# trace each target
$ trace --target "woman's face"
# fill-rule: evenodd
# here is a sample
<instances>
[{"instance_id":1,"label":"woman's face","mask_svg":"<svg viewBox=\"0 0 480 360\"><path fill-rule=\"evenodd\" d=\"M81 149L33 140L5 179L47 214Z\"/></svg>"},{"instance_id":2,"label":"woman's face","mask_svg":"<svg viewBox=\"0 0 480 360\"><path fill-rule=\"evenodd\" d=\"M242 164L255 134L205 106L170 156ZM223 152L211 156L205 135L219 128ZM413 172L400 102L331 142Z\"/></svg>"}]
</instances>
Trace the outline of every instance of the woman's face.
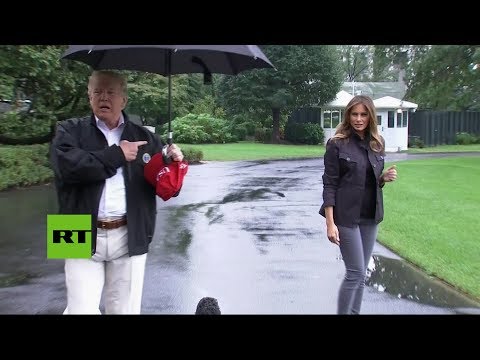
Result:
<instances>
[{"instance_id":1,"label":"woman's face","mask_svg":"<svg viewBox=\"0 0 480 360\"><path fill-rule=\"evenodd\" d=\"M362 138L365 134L365 130L369 124L369 114L366 107L362 104L357 104L351 109L350 116L350 124L354 131L359 134Z\"/></svg>"}]
</instances>

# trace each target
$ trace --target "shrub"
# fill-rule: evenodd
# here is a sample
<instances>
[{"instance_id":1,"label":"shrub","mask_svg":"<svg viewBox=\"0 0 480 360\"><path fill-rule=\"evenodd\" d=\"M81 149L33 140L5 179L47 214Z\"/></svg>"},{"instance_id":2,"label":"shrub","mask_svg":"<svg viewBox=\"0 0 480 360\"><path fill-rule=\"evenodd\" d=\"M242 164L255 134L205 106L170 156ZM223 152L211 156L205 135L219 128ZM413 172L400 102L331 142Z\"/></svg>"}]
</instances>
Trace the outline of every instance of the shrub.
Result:
<instances>
[{"instance_id":1,"label":"shrub","mask_svg":"<svg viewBox=\"0 0 480 360\"><path fill-rule=\"evenodd\" d=\"M408 145L406 145L410 148L424 148L425 146L425 145L422 139L418 136L409 136L408 139Z\"/></svg>"},{"instance_id":2,"label":"shrub","mask_svg":"<svg viewBox=\"0 0 480 360\"><path fill-rule=\"evenodd\" d=\"M424 142L421 138L417 138L419 139L416 139L414 145L419 148L424 148L425 146Z\"/></svg>"},{"instance_id":3,"label":"shrub","mask_svg":"<svg viewBox=\"0 0 480 360\"><path fill-rule=\"evenodd\" d=\"M0 191L13 187L24 186L28 186L48 181L53 178L53 172L50 167L48 156L49 144L40 144L42 145L14 146L0 146Z\"/></svg>"},{"instance_id":4,"label":"shrub","mask_svg":"<svg viewBox=\"0 0 480 360\"><path fill-rule=\"evenodd\" d=\"M254 121L246 114L241 114L233 116L232 121L235 127L241 126L242 127L246 129L246 136L254 136L255 134L256 125Z\"/></svg>"},{"instance_id":5,"label":"shrub","mask_svg":"<svg viewBox=\"0 0 480 360\"><path fill-rule=\"evenodd\" d=\"M202 151L198 149L188 148L184 147L186 148L182 148L182 152L184 155L184 159L190 163L197 163L203 160L203 156L204 156Z\"/></svg>"},{"instance_id":6,"label":"shrub","mask_svg":"<svg viewBox=\"0 0 480 360\"><path fill-rule=\"evenodd\" d=\"M257 128L255 131L255 141L257 142L266 143L270 143L272 139L273 130L271 128L267 128L263 127L264 128Z\"/></svg>"},{"instance_id":7,"label":"shrub","mask_svg":"<svg viewBox=\"0 0 480 360\"><path fill-rule=\"evenodd\" d=\"M231 133L231 125L225 119L215 118L207 114L187 114L186 116L172 120L172 131L174 132L175 142L192 144L211 143L226 143L236 141L236 137ZM157 129L159 134L165 138L166 138L165 126L160 129Z\"/></svg>"},{"instance_id":8,"label":"shrub","mask_svg":"<svg viewBox=\"0 0 480 360\"><path fill-rule=\"evenodd\" d=\"M466 145L473 144L477 143L478 140L476 136L472 134L464 132L460 132L455 134L455 143L461 145Z\"/></svg>"},{"instance_id":9,"label":"shrub","mask_svg":"<svg viewBox=\"0 0 480 360\"><path fill-rule=\"evenodd\" d=\"M254 122L248 121L249 122L245 122L244 125L247 131L247 136L254 136L255 132L256 126Z\"/></svg>"},{"instance_id":10,"label":"shrub","mask_svg":"<svg viewBox=\"0 0 480 360\"><path fill-rule=\"evenodd\" d=\"M296 143L314 145L323 144L324 140L324 133L323 129L319 124L313 123L298 123L288 122L285 128L285 139L293 143Z\"/></svg>"},{"instance_id":11,"label":"shrub","mask_svg":"<svg viewBox=\"0 0 480 360\"><path fill-rule=\"evenodd\" d=\"M0 134L9 137L16 138L20 138L38 136L50 133L50 127L56 118L53 115L49 114L38 115L15 112L11 111L0 114Z\"/></svg>"},{"instance_id":12,"label":"shrub","mask_svg":"<svg viewBox=\"0 0 480 360\"><path fill-rule=\"evenodd\" d=\"M304 125L304 135L303 139L301 139L303 143L311 145L314 145L323 144L324 140L324 134L323 129L319 124L311 123L302 124Z\"/></svg>"},{"instance_id":13,"label":"shrub","mask_svg":"<svg viewBox=\"0 0 480 360\"><path fill-rule=\"evenodd\" d=\"M235 137L237 141L245 140L245 139L247 135L247 129L246 124L234 124L231 130Z\"/></svg>"}]
</instances>

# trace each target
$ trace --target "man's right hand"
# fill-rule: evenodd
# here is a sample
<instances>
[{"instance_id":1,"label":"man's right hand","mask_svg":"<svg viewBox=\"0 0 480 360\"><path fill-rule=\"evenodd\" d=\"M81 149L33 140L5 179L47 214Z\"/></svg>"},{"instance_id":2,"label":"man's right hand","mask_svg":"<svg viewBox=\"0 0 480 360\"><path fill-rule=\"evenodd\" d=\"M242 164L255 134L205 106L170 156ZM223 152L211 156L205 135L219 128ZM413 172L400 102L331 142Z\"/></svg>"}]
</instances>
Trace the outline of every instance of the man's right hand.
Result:
<instances>
[{"instance_id":1,"label":"man's right hand","mask_svg":"<svg viewBox=\"0 0 480 360\"><path fill-rule=\"evenodd\" d=\"M142 141L130 142L126 140L122 140L121 142L120 140L120 146L122 150L127 161L128 162L135 160L137 156L138 152L138 147L144 145L148 143L147 141Z\"/></svg>"}]
</instances>

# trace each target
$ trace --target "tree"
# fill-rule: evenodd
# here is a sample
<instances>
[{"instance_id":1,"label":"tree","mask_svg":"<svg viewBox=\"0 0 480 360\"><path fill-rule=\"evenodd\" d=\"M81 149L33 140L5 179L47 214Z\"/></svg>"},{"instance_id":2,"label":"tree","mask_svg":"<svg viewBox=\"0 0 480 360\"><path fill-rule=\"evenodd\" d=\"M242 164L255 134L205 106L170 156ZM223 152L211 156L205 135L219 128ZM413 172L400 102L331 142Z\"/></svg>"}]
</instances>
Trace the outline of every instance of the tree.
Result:
<instances>
[{"instance_id":1,"label":"tree","mask_svg":"<svg viewBox=\"0 0 480 360\"><path fill-rule=\"evenodd\" d=\"M371 77L371 69L373 50L373 46L367 45L341 45L336 48L339 50L341 58L343 72L345 81L351 82L356 81L368 81Z\"/></svg>"},{"instance_id":2,"label":"tree","mask_svg":"<svg viewBox=\"0 0 480 360\"><path fill-rule=\"evenodd\" d=\"M0 49L0 73L9 78L14 80L14 89L10 100L19 100L28 99L32 101L32 109L38 112L49 111L59 118L65 118L83 113L89 108L86 95L87 78L91 71L87 65L60 59L67 46L23 45L2 45Z\"/></svg>"},{"instance_id":3,"label":"tree","mask_svg":"<svg viewBox=\"0 0 480 360\"><path fill-rule=\"evenodd\" d=\"M140 116L143 123L154 126L159 124L166 119L167 109L167 104L168 78L155 74L149 74L141 72L126 72L128 81L128 97L127 110L130 114L134 114Z\"/></svg>"},{"instance_id":4,"label":"tree","mask_svg":"<svg viewBox=\"0 0 480 360\"><path fill-rule=\"evenodd\" d=\"M398 78L398 72L400 68L404 69L407 65L406 59L404 55L405 51L405 45L375 45L374 50L372 66L372 81L396 81Z\"/></svg>"},{"instance_id":5,"label":"tree","mask_svg":"<svg viewBox=\"0 0 480 360\"><path fill-rule=\"evenodd\" d=\"M160 75L140 72L128 72L128 111L133 114L139 115L145 124L152 125L162 125L166 123L168 118L168 78ZM201 79L198 74L172 75L172 91L171 96L172 120L178 117L182 117L191 111L200 97L204 96L204 91L202 90Z\"/></svg>"},{"instance_id":6,"label":"tree","mask_svg":"<svg viewBox=\"0 0 480 360\"><path fill-rule=\"evenodd\" d=\"M413 62L410 70L407 96L419 104L419 108L426 108L434 110L447 110L464 111L471 110L480 111L480 70L474 65L478 63L479 47L474 45L433 45L429 51L424 53Z\"/></svg>"},{"instance_id":7,"label":"tree","mask_svg":"<svg viewBox=\"0 0 480 360\"><path fill-rule=\"evenodd\" d=\"M67 46L27 45L1 45L0 50L0 69L2 86L0 88L2 97L6 97L15 104L20 100L30 100L30 111L14 118L25 124L25 131L22 139L18 139L23 143L29 143L39 141L53 136L55 123L59 120L85 113L88 109L88 105L86 93L88 75L90 71L87 65L71 61L59 60ZM50 129L50 134L29 134L29 122L34 120L37 125L43 122L50 126L37 126L41 128ZM10 143L14 143L16 139L11 139ZM3 141L9 142L8 138Z\"/></svg>"},{"instance_id":8,"label":"tree","mask_svg":"<svg viewBox=\"0 0 480 360\"><path fill-rule=\"evenodd\" d=\"M15 79L9 76L0 73L0 100L11 100L11 98L14 92L14 85Z\"/></svg>"},{"instance_id":9,"label":"tree","mask_svg":"<svg viewBox=\"0 0 480 360\"><path fill-rule=\"evenodd\" d=\"M339 55L334 46L292 45L266 45L261 47L276 69L260 69L248 71L235 76L224 76L219 85L219 95L221 103L229 115L251 113L261 117L268 113L272 114L272 142L277 144L280 140L280 111L291 111L297 108L315 105L321 105L334 99L341 86L342 76L339 61Z\"/></svg>"}]
</instances>

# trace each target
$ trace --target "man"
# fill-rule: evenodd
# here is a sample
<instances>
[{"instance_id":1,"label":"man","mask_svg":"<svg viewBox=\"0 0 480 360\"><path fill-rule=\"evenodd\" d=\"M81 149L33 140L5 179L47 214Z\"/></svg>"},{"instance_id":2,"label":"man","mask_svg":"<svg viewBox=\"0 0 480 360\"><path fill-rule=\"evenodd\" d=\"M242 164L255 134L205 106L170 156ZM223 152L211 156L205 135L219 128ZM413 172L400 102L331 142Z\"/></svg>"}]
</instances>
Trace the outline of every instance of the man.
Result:
<instances>
[{"instance_id":1,"label":"man","mask_svg":"<svg viewBox=\"0 0 480 360\"><path fill-rule=\"evenodd\" d=\"M154 154L162 151L163 145L160 139L148 130L129 121L124 109L127 103L127 82L120 74L110 71L94 71L88 82L88 95L93 114L83 118L69 119L59 123L51 150L51 161L55 174L55 180L61 214L92 214L92 257L88 259L65 259L65 275L67 291L67 302L66 314L98 314L103 291L106 314L140 314L147 251L154 233L156 212L156 190L144 179L144 166ZM173 144L168 147L167 156L176 161L183 161L183 155L179 147Z\"/></svg>"}]
</instances>

